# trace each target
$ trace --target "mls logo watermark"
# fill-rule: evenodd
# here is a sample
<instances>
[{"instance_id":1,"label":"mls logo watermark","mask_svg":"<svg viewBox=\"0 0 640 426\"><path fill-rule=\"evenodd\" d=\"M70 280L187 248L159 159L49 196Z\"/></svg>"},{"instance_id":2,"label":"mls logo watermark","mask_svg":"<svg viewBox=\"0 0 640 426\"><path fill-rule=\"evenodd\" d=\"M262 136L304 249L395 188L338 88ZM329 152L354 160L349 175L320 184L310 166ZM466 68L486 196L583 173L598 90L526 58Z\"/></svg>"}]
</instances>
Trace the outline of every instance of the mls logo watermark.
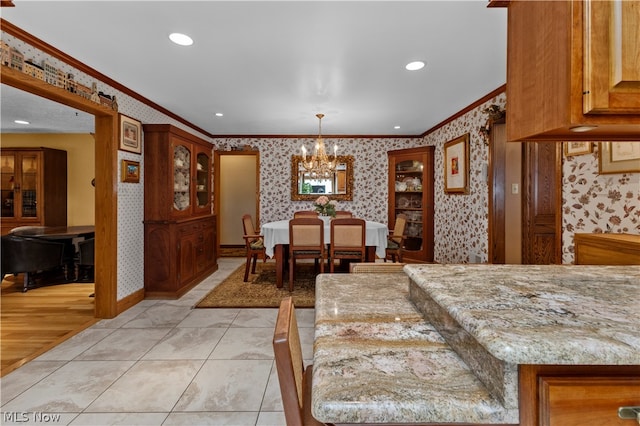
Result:
<instances>
[{"instance_id":1,"label":"mls logo watermark","mask_svg":"<svg viewBox=\"0 0 640 426\"><path fill-rule=\"evenodd\" d=\"M60 422L61 416L60 414L54 414L39 412L30 412L8 411L2 413L2 424L19 424L48 423L54 424Z\"/></svg>"}]
</instances>

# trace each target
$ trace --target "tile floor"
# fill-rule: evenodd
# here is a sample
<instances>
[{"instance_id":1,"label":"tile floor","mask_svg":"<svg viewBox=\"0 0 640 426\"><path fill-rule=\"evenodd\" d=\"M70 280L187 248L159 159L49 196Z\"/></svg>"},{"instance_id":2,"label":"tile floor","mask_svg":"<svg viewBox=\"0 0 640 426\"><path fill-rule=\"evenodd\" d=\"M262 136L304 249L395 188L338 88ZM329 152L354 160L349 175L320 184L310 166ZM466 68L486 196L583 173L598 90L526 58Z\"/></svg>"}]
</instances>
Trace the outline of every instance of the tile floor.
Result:
<instances>
[{"instance_id":1,"label":"tile floor","mask_svg":"<svg viewBox=\"0 0 640 426\"><path fill-rule=\"evenodd\" d=\"M218 271L178 300L157 301L145 300L112 320L103 320L34 360L0 379L1 424L32 424L79 425L285 425L276 370L273 358L272 341L277 309L192 309L196 302L242 263L244 258L220 258ZM297 309L298 320L305 359L311 361L312 355L314 310L310 309Z\"/></svg>"}]
</instances>

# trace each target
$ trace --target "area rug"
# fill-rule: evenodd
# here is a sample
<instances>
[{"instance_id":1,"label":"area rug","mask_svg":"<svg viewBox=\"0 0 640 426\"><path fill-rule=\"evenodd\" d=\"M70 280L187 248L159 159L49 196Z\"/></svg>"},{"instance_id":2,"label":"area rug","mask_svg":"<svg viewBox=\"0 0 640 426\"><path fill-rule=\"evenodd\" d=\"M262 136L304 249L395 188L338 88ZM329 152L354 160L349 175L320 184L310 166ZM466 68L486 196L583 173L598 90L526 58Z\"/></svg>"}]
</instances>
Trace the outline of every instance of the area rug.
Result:
<instances>
[{"instance_id":1,"label":"area rug","mask_svg":"<svg viewBox=\"0 0 640 426\"><path fill-rule=\"evenodd\" d=\"M265 263L258 261L256 274L250 274L248 283L243 281L244 273L244 264L236 270L226 279L205 296L195 307L200 308L277 308L284 297L293 296L294 304L297 308L313 308L315 303L315 277L314 264L297 264L293 293L288 291L288 279L287 275L282 289L276 288L276 274L274 261Z\"/></svg>"}]
</instances>

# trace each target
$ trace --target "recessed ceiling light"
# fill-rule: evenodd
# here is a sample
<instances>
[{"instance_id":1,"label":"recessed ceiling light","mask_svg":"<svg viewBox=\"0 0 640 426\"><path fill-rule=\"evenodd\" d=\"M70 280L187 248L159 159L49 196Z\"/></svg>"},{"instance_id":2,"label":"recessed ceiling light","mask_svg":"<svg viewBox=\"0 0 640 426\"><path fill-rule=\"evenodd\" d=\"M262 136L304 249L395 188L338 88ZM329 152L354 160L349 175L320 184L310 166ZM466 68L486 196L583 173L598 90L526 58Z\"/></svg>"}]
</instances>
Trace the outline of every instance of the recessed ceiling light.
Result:
<instances>
[{"instance_id":1,"label":"recessed ceiling light","mask_svg":"<svg viewBox=\"0 0 640 426\"><path fill-rule=\"evenodd\" d=\"M14 123L18 124L22 124L27 125L31 123L29 121L21 120L14 120Z\"/></svg>"},{"instance_id":2,"label":"recessed ceiling light","mask_svg":"<svg viewBox=\"0 0 640 426\"><path fill-rule=\"evenodd\" d=\"M214 116L221 117L225 114L219 112L214 114L216 115Z\"/></svg>"},{"instance_id":3,"label":"recessed ceiling light","mask_svg":"<svg viewBox=\"0 0 640 426\"><path fill-rule=\"evenodd\" d=\"M171 33L169 36L170 40L175 43L182 46L188 46L193 44L193 40L188 36L184 34L178 33Z\"/></svg>"},{"instance_id":4,"label":"recessed ceiling light","mask_svg":"<svg viewBox=\"0 0 640 426\"><path fill-rule=\"evenodd\" d=\"M398 125L394 126L394 129L400 129L400 127L401 126Z\"/></svg>"},{"instance_id":5,"label":"recessed ceiling light","mask_svg":"<svg viewBox=\"0 0 640 426\"><path fill-rule=\"evenodd\" d=\"M405 68L408 70L413 71L422 69L425 65L426 64L422 61L415 61L407 64Z\"/></svg>"}]
</instances>

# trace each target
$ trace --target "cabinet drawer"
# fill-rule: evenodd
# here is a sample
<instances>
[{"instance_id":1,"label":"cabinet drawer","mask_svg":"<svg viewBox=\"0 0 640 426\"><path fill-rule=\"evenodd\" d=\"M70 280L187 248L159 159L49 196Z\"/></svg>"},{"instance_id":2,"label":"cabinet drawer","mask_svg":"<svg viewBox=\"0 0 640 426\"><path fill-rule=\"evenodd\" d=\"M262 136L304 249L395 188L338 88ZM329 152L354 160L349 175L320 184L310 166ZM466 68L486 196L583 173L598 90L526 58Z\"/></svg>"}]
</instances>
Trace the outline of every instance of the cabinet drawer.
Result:
<instances>
[{"instance_id":1,"label":"cabinet drawer","mask_svg":"<svg viewBox=\"0 0 640 426\"><path fill-rule=\"evenodd\" d=\"M631 426L635 421L619 419L618 414L618 408L622 406L640 406L640 377L549 377L543 376L539 378L540 384L540 424L544 426L556 426L609 425Z\"/></svg>"}]
</instances>

